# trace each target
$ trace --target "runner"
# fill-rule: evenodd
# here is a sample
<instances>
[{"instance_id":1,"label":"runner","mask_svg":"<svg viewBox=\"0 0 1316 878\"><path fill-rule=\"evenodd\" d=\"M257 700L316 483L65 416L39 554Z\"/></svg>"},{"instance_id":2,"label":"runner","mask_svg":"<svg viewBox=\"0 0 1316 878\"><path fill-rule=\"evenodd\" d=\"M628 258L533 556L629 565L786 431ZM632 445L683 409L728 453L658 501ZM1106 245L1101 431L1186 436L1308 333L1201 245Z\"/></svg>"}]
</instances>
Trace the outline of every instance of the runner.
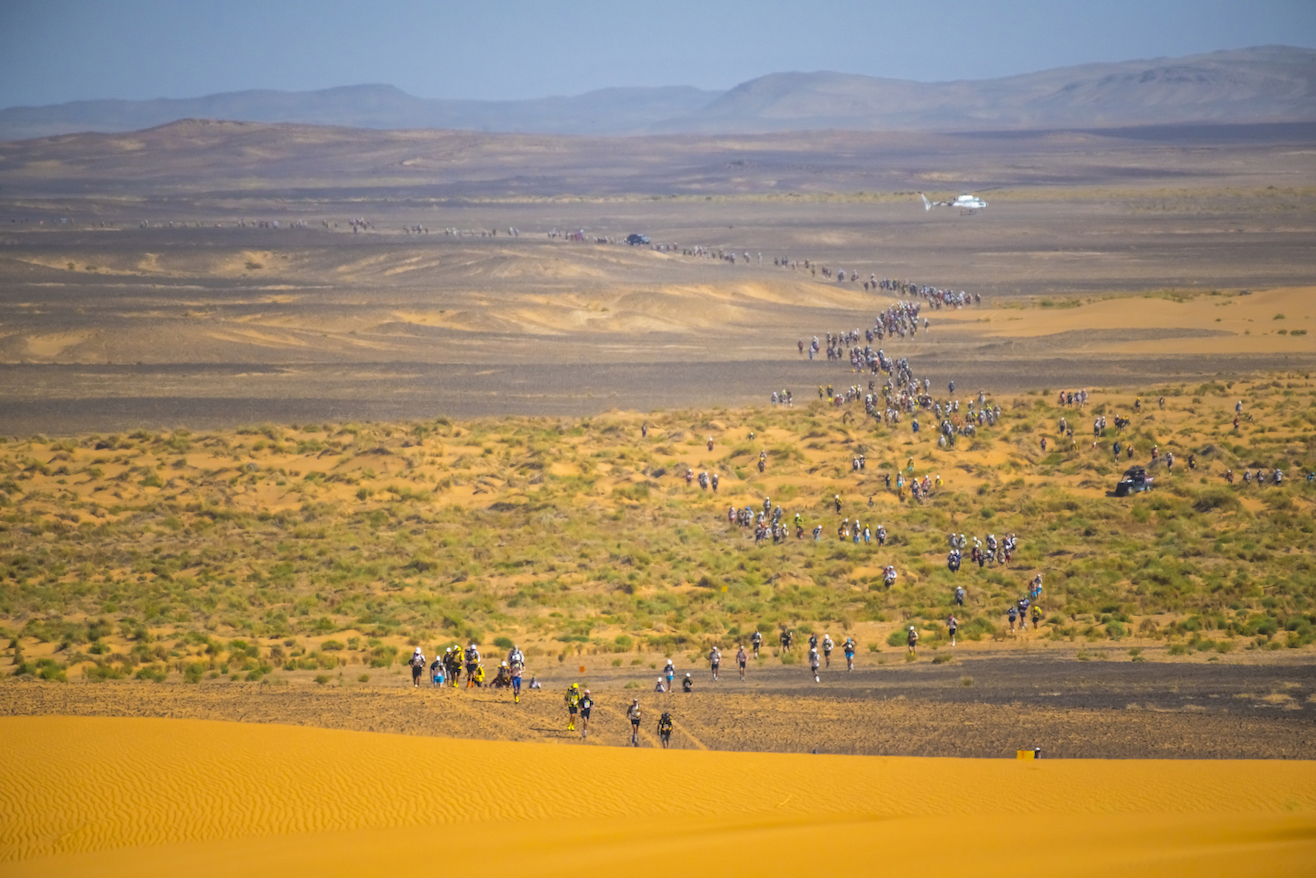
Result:
<instances>
[{"instance_id":1,"label":"runner","mask_svg":"<svg viewBox=\"0 0 1316 878\"><path fill-rule=\"evenodd\" d=\"M593 703L589 690L585 689L580 697L579 706L581 721L581 735L582 739L586 738L588 733L588 729Z\"/></svg>"},{"instance_id":2,"label":"runner","mask_svg":"<svg viewBox=\"0 0 1316 878\"><path fill-rule=\"evenodd\" d=\"M810 668L816 683L820 682L819 671L820 659L816 648L810 648L809 655L809 660Z\"/></svg>"},{"instance_id":3,"label":"runner","mask_svg":"<svg viewBox=\"0 0 1316 878\"><path fill-rule=\"evenodd\" d=\"M476 674L481 658L478 648L475 642L471 641L466 649L464 654L465 668L467 679L467 689L476 685Z\"/></svg>"},{"instance_id":4,"label":"runner","mask_svg":"<svg viewBox=\"0 0 1316 878\"><path fill-rule=\"evenodd\" d=\"M458 688L462 668L461 659L461 651L459 647L454 645L445 657L447 658L448 674L453 688Z\"/></svg>"},{"instance_id":5,"label":"runner","mask_svg":"<svg viewBox=\"0 0 1316 878\"><path fill-rule=\"evenodd\" d=\"M575 722L581 695L578 683L573 683L567 689L564 699L568 710L569 718L567 730L572 731L576 730Z\"/></svg>"},{"instance_id":6,"label":"runner","mask_svg":"<svg viewBox=\"0 0 1316 878\"><path fill-rule=\"evenodd\" d=\"M914 654L919 637L915 627L911 625L908 631L907 638L908 654Z\"/></svg>"},{"instance_id":7,"label":"runner","mask_svg":"<svg viewBox=\"0 0 1316 878\"><path fill-rule=\"evenodd\" d=\"M854 667L853 662L856 649L856 644L852 637L848 637L843 645L843 651L845 655L847 664L847 671L853 671Z\"/></svg>"},{"instance_id":8,"label":"runner","mask_svg":"<svg viewBox=\"0 0 1316 878\"><path fill-rule=\"evenodd\" d=\"M436 657L430 666L433 687L442 687L445 679L443 662L441 657Z\"/></svg>"},{"instance_id":9,"label":"runner","mask_svg":"<svg viewBox=\"0 0 1316 878\"><path fill-rule=\"evenodd\" d=\"M958 626L958 622L955 616L952 614L948 616L947 622L948 630L952 647L956 646L956 634Z\"/></svg>"},{"instance_id":10,"label":"runner","mask_svg":"<svg viewBox=\"0 0 1316 878\"><path fill-rule=\"evenodd\" d=\"M519 697L521 693L522 683L522 677L524 669L524 662L523 658L513 658L510 666L511 670L511 682L514 698L514 703L519 703ZM517 657L522 655L518 648L516 652Z\"/></svg>"},{"instance_id":11,"label":"runner","mask_svg":"<svg viewBox=\"0 0 1316 878\"><path fill-rule=\"evenodd\" d=\"M736 658L739 672L740 679L745 680L746 678L747 654L742 643L739 647Z\"/></svg>"},{"instance_id":12,"label":"runner","mask_svg":"<svg viewBox=\"0 0 1316 878\"><path fill-rule=\"evenodd\" d=\"M660 743L663 749L668 749L670 745L670 740L673 728L673 722L669 712L664 712L661 716L657 727Z\"/></svg>"},{"instance_id":13,"label":"runner","mask_svg":"<svg viewBox=\"0 0 1316 878\"><path fill-rule=\"evenodd\" d=\"M690 674L687 673L682 683L682 688L683 692L688 693L692 692L693 685L693 681Z\"/></svg>"},{"instance_id":14,"label":"runner","mask_svg":"<svg viewBox=\"0 0 1316 878\"><path fill-rule=\"evenodd\" d=\"M761 645L762 643L762 635L757 629L752 636L751 641L754 657L758 660Z\"/></svg>"},{"instance_id":15,"label":"runner","mask_svg":"<svg viewBox=\"0 0 1316 878\"><path fill-rule=\"evenodd\" d=\"M631 746L639 747L638 732L641 720L641 711L638 698L634 698L631 705L627 709L627 716L630 721L632 726Z\"/></svg>"},{"instance_id":16,"label":"runner","mask_svg":"<svg viewBox=\"0 0 1316 878\"><path fill-rule=\"evenodd\" d=\"M954 597L957 606L962 608L964 604L965 592L964 588L961 586L957 586Z\"/></svg>"},{"instance_id":17,"label":"runner","mask_svg":"<svg viewBox=\"0 0 1316 878\"><path fill-rule=\"evenodd\" d=\"M417 646L410 661L413 683L413 688L419 688L419 681L426 667L426 659L422 652L421 648Z\"/></svg>"},{"instance_id":18,"label":"runner","mask_svg":"<svg viewBox=\"0 0 1316 878\"><path fill-rule=\"evenodd\" d=\"M664 670L664 675L666 679L666 691L670 693L673 691L673 682L675 674L674 664L671 658L668 658Z\"/></svg>"},{"instance_id":19,"label":"runner","mask_svg":"<svg viewBox=\"0 0 1316 878\"><path fill-rule=\"evenodd\" d=\"M824 635L822 644L826 668L830 669L830 655L834 647L834 644L829 633Z\"/></svg>"},{"instance_id":20,"label":"runner","mask_svg":"<svg viewBox=\"0 0 1316 878\"><path fill-rule=\"evenodd\" d=\"M713 646L708 657L710 668L714 681L718 681L718 676L720 664L720 650L717 646Z\"/></svg>"}]
</instances>

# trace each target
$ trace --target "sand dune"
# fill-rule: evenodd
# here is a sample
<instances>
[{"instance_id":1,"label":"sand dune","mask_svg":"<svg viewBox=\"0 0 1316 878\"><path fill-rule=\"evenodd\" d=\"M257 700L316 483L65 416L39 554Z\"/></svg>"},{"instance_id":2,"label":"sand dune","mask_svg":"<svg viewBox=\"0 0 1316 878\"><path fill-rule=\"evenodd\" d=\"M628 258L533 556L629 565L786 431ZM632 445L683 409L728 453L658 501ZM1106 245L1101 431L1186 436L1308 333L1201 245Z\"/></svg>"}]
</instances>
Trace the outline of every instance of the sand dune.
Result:
<instances>
[{"instance_id":1,"label":"sand dune","mask_svg":"<svg viewBox=\"0 0 1316 878\"><path fill-rule=\"evenodd\" d=\"M1316 300L1313 287L1287 287L1257 291L1242 296L1235 293L1181 297L1149 295L1111 297L1071 307L1039 308L1026 313L1003 308L986 314L972 310L938 316L938 322L974 336L976 341L1034 339L1064 336L1062 347L1135 356L1153 354L1209 355L1251 353L1316 353Z\"/></svg>"},{"instance_id":2,"label":"sand dune","mask_svg":"<svg viewBox=\"0 0 1316 878\"><path fill-rule=\"evenodd\" d=\"M184 720L45 717L0 719L8 746L0 756L0 854L6 874L213 874L255 868L331 874L382 874L404 869L466 875L558 875L585 868L599 874L648 870L679 876L797 868L870 874L876 860L894 871L962 866L980 874L1104 874L1135 866L1140 874L1244 875L1263 862L1268 875L1307 875L1316 846L1316 762L1040 761L879 758L586 748L437 739Z\"/></svg>"}]
</instances>

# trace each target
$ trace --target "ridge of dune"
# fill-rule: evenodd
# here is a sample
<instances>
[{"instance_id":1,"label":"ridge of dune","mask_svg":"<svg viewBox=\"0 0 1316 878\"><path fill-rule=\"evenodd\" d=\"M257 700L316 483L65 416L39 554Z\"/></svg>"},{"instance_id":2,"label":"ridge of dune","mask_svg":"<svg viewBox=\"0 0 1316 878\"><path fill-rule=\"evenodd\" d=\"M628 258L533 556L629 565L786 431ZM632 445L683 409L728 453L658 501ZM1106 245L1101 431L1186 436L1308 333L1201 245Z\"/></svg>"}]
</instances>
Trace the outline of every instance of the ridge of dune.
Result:
<instances>
[{"instance_id":1,"label":"ridge of dune","mask_svg":"<svg viewBox=\"0 0 1316 878\"><path fill-rule=\"evenodd\" d=\"M1205 864L1209 875L1264 850L1269 874L1298 874L1316 850L1316 762L1033 761L831 756L608 748L458 740L195 720L47 717L0 718L0 852L8 874L162 874L182 866L206 874L244 864L323 864L332 874L435 862L473 874L565 874L579 845L588 845L601 862L627 863L640 854L674 857L692 874L724 874L750 856L756 861L869 862L866 845L900 843L903 850L933 857L938 834L952 830L959 846L1003 844L1004 859L982 864L981 872L1094 874L1091 868L1124 859L1161 866L1143 874L1179 872L1187 862ZM1035 858L1030 867L1007 854L1023 839ZM497 838L518 840L509 847L484 843Z\"/></svg>"}]
</instances>

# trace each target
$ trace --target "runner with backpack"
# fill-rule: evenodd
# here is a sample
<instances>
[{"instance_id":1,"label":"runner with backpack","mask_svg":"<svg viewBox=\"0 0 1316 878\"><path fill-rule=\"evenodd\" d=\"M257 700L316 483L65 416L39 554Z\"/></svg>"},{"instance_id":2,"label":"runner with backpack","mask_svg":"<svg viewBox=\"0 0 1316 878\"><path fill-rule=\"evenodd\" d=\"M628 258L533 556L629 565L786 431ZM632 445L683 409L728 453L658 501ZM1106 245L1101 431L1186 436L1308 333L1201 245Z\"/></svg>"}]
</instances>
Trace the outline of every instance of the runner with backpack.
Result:
<instances>
[{"instance_id":1,"label":"runner with backpack","mask_svg":"<svg viewBox=\"0 0 1316 878\"><path fill-rule=\"evenodd\" d=\"M410 664L414 688L419 688L419 680L426 667L426 659L422 652L421 648L417 646L410 661Z\"/></svg>"},{"instance_id":2,"label":"runner with backpack","mask_svg":"<svg viewBox=\"0 0 1316 878\"><path fill-rule=\"evenodd\" d=\"M669 712L665 712L661 715L657 727L657 731L662 749L668 749L670 745L670 740L673 729L673 722Z\"/></svg>"},{"instance_id":3,"label":"runner with backpack","mask_svg":"<svg viewBox=\"0 0 1316 878\"><path fill-rule=\"evenodd\" d=\"M519 703L522 685L522 677L524 669L524 661L521 659L513 658L510 666L511 670L511 684L514 697L514 703Z\"/></svg>"},{"instance_id":4,"label":"runner with backpack","mask_svg":"<svg viewBox=\"0 0 1316 878\"><path fill-rule=\"evenodd\" d=\"M476 682L475 678L478 670L481 658L478 648L474 641L471 641L464 653L464 657L465 669L467 677L467 688L474 686Z\"/></svg>"},{"instance_id":5,"label":"runner with backpack","mask_svg":"<svg viewBox=\"0 0 1316 878\"><path fill-rule=\"evenodd\" d=\"M584 740L587 736L593 702L589 690L585 689L581 695L578 705L581 719L581 736Z\"/></svg>"},{"instance_id":6,"label":"runner with backpack","mask_svg":"<svg viewBox=\"0 0 1316 878\"><path fill-rule=\"evenodd\" d=\"M573 683L567 689L564 699L569 715L569 719L567 727L567 731L575 731L577 727L575 723L580 701L581 694L579 690L579 684Z\"/></svg>"},{"instance_id":7,"label":"runner with backpack","mask_svg":"<svg viewBox=\"0 0 1316 878\"><path fill-rule=\"evenodd\" d=\"M627 716L630 721L632 726L631 745L637 747L639 746L638 733L641 720L641 710L638 698L634 698L631 705L627 709Z\"/></svg>"},{"instance_id":8,"label":"runner with backpack","mask_svg":"<svg viewBox=\"0 0 1316 878\"><path fill-rule=\"evenodd\" d=\"M856 644L853 638L848 637L843 645L843 651L845 655L847 664L847 671L852 672L854 668L853 664L856 648Z\"/></svg>"}]
</instances>

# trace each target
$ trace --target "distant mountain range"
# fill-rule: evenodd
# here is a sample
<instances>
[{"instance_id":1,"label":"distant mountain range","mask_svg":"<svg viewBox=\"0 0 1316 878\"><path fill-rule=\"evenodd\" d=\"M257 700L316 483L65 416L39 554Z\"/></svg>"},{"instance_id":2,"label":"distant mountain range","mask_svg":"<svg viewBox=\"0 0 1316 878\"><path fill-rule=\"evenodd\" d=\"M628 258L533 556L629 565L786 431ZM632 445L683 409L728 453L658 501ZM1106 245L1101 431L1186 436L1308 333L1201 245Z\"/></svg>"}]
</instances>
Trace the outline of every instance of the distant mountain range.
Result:
<instances>
[{"instance_id":1,"label":"distant mountain range","mask_svg":"<svg viewBox=\"0 0 1316 878\"><path fill-rule=\"evenodd\" d=\"M822 129L960 131L1123 127L1153 124L1233 124L1316 121L1316 49L1268 46L1167 59L1091 64L990 80L927 83L826 72L770 74L721 92L682 87L602 89L575 96L512 101L426 100L387 85L359 85L308 92L244 91L197 98L141 101L100 100L0 110L0 141L91 131L111 133L144 129L187 118L296 123L382 129L444 129L552 134L757 133Z\"/></svg>"}]
</instances>

